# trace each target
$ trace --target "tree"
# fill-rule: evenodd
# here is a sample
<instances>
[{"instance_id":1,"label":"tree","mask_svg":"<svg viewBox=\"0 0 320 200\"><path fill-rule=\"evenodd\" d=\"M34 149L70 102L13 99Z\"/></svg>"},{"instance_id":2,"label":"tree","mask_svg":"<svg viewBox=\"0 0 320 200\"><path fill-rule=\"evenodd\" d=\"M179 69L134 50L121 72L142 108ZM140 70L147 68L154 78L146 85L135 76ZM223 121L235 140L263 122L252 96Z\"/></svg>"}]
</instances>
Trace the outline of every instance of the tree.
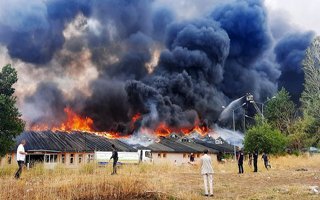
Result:
<instances>
[{"instance_id":1,"label":"tree","mask_svg":"<svg viewBox=\"0 0 320 200\"><path fill-rule=\"evenodd\" d=\"M304 90L301 96L302 110L303 110L304 118L308 120L308 126L306 129L307 138L309 146L320 146L320 37L317 37L310 46L307 50L305 58L303 62L303 68L305 77Z\"/></svg>"},{"instance_id":2,"label":"tree","mask_svg":"<svg viewBox=\"0 0 320 200\"><path fill-rule=\"evenodd\" d=\"M304 115L312 116L312 117L316 118L320 118L320 62L320 37L317 37L306 51L306 56L304 60L303 61L303 67L305 79L304 88L304 90L301 96L302 110L303 108Z\"/></svg>"},{"instance_id":3,"label":"tree","mask_svg":"<svg viewBox=\"0 0 320 200\"><path fill-rule=\"evenodd\" d=\"M2 68L0 75L0 145L0 156L4 155L11 149L14 144L14 139L23 131L24 127L24 123L22 119L21 120L21 115L15 105L16 103L16 97L13 96L14 91L13 85L17 80L17 73L15 69L10 66L12 65L7 65Z\"/></svg>"},{"instance_id":4,"label":"tree","mask_svg":"<svg viewBox=\"0 0 320 200\"><path fill-rule=\"evenodd\" d=\"M264 120L260 117L256 117L256 125L252 126L247 132L244 139L244 147L246 151L251 152L258 150L260 152L265 152L274 154L278 154L284 152L286 147L287 141L286 137L277 129L275 129L265 120Z\"/></svg>"},{"instance_id":5,"label":"tree","mask_svg":"<svg viewBox=\"0 0 320 200\"><path fill-rule=\"evenodd\" d=\"M294 102L290 100L290 96L288 92L283 88L275 95L275 98L270 99L267 104L265 110L264 115L265 113L265 117L268 121L273 127L278 129L283 133L287 135L289 134L289 128L292 123L293 123L295 115L295 106Z\"/></svg>"},{"instance_id":6,"label":"tree","mask_svg":"<svg viewBox=\"0 0 320 200\"><path fill-rule=\"evenodd\" d=\"M298 118L292 126L291 126L289 131L290 133L288 136L288 147L293 150L300 150L308 146L307 142L308 136L306 130L307 132L308 127L310 124L310 119L302 118Z\"/></svg>"}]
</instances>

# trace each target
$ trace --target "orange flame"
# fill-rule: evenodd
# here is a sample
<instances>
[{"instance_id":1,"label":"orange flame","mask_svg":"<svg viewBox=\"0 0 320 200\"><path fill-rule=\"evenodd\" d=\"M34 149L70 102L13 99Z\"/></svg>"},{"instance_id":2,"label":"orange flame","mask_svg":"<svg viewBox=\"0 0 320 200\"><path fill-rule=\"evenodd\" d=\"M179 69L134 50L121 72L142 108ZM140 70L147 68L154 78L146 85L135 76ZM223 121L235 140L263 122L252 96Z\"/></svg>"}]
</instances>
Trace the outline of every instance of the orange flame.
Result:
<instances>
[{"instance_id":1,"label":"orange flame","mask_svg":"<svg viewBox=\"0 0 320 200\"><path fill-rule=\"evenodd\" d=\"M197 125L195 127L191 128L171 128L164 123L160 123L157 127L154 132L157 136L165 136L163 137L169 136L172 132L181 133L185 135L188 135L194 132L196 132L201 135L204 136L208 134L208 133L212 131L212 130L205 126L201 126Z\"/></svg>"},{"instance_id":2,"label":"orange flame","mask_svg":"<svg viewBox=\"0 0 320 200\"><path fill-rule=\"evenodd\" d=\"M123 135L118 132L110 131L100 132L94 131L94 122L91 118L87 117L82 117L78 115L70 108L66 107L64 111L66 115L66 120L58 126L50 126L46 124L36 124L31 126L31 130L36 131L41 131L50 130L54 132L58 131L67 132L69 133L73 131L78 131L85 132L102 136L112 139L119 138L125 138L130 136L128 135ZM157 126L153 132L158 136L162 136L167 137L173 132L188 135L194 132L196 132L203 136L207 135L211 130L206 126L201 126L197 125L191 128L184 127L180 128L173 128L169 127L166 123L162 122ZM136 113L132 118L130 123L132 128L134 123L142 117L141 113Z\"/></svg>"},{"instance_id":3,"label":"orange flame","mask_svg":"<svg viewBox=\"0 0 320 200\"><path fill-rule=\"evenodd\" d=\"M32 126L31 129L31 130L38 131L48 130L57 131L63 131L67 132L74 131L86 131L90 132L93 131L93 121L91 118L87 117L84 118L76 114L71 108L67 107L64 110L67 116L65 122L58 126L49 127L48 125L44 124L37 124Z\"/></svg>"},{"instance_id":4,"label":"orange flame","mask_svg":"<svg viewBox=\"0 0 320 200\"><path fill-rule=\"evenodd\" d=\"M72 131L76 130L81 131L93 131L92 125L93 127L93 121L91 118L87 117L83 118L80 116L79 116L68 107L67 106L64 110L64 111L67 115L67 120L63 123L62 123L60 127L57 128L57 130L66 131Z\"/></svg>"},{"instance_id":5,"label":"orange flame","mask_svg":"<svg viewBox=\"0 0 320 200\"><path fill-rule=\"evenodd\" d=\"M141 118L141 115L142 114L138 113L133 116L131 121L133 122L131 123L134 123L139 119Z\"/></svg>"},{"instance_id":6,"label":"orange flame","mask_svg":"<svg viewBox=\"0 0 320 200\"><path fill-rule=\"evenodd\" d=\"M37 124L33 125L30 129L34 131L41 131L50 130L54 132L59 131L67 132L69 133L73 131L79 131L93 134L106 137L112 139L123 137L126 137L117 132L107 131L109 132L98 132L94 131L93 127L93 123L94 123L92 119L88 117L82 117L76 114L71 108L67 107L64 110L64 111L66 115L66 120L58 126L50 126L46 124Z\"/></svg>"},{"instance_id":7,"label":"orange flame","mask_svg":"<svg viewBox=\"0 0 320 200\"><path fill-rule=\"evenodd\" d=\"M164 123L160 123L158 127L155 129L154 133L158 136L165 136L163 137L170 135L171 132L172 134L172 132L168 126Z\"/></svg>"}]
</instances>

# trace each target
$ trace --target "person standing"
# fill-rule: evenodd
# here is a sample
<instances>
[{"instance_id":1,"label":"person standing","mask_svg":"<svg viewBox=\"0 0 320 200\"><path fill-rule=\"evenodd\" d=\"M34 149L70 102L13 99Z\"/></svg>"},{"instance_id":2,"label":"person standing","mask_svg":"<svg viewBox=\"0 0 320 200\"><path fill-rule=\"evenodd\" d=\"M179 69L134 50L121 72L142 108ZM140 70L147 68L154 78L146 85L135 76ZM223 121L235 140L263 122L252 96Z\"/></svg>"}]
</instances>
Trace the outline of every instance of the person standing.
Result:
<instances>
[{"instance_id":1,"label":"person standing","mask_svg":"<svg viewBox=\"0 0 320 200\"><path fill-rule=\"evenodd\" d=\"M112 149L113 149L111 158L110 159L110 160L113 159L113 173L112 171L111 175L117 174L117 169L116 167L118 159L118 153L116 149L114 144L112 144Z\"/></svg>"},{"instance_id":2,"label":"person standing","mask_svg":"<svg viewBox=\"0 0 320 200\"><path fill-rule=\"evenodd\" d=\"M271 165L269 163L269 159L267 153L264 152L262 156L262 160L263 158L265 168L268 170L268 167L271 168Z\"/></svg>"},{"instance_id":3,"label":"person standing","mask_svg":"<svg viewBox=\"0 0 320 200\"><path fill-rule=\"evenodd\" d=\"M254 170L254 172L257 172L258 170L257 161L258 163L258 151L254 151L253 156Z\"/></svg>"},{"instance_id":4,"label":"person standing","mask_svg":"<svg viewBox=\"0 0 320 200\"><path fill-rule=\"evenodd\" d=\"M239 174L244 173L243 166L244 154L242 150L241 149L238 153L237 159L238 161Z\"/></svg>"},{"instance_id":5,"label":"person standing","mask_svg":"<svg viewBox=\"0 0 320 200\"><path fill-rule=\"evenodd\" d=\"M248 164L251 169L252 166L253 156L251 152L249 152L249 155Z\"/></svg>"},{"instance_id":6,"label":"person standing","mask_svg":"<svg viewBox=\"0 0 320 200\"><path fill-rule=\"evenodd\" d=\"M208 154L208 149L204 150L204 155L200 158L201 168L201 173L202 175L204 180L205 196L209 196L208 189L208 181L209 183L210 196L213 196L213 173L212 162L211 158Z\"/></svg>"},{"instance_id":7,"label":"person standing","mask_svg":"<svg viewBox=\"0 0 320 200\"><path fill-rule=\"evenodd\" d=\"M190 161L192 164L195 160L195 157L193 153L191 153L190 156Z\"/></svg>"},{"instance_id":8,"label":"person standing","mask_svg":"<svg viewBox=\"0 0 320 200\"><path fill-rule=\"evenodd\" d=\"M20 178L22 171L23 166L25 162L25 158L27 154L25 151L24 147L26 143L26 141L24 140L22 140L19 145L17 149L17 154L16 152L17 158L17 162L19 167L15 174L15 178L18 179Z\"/></svg>"}]
</instances>

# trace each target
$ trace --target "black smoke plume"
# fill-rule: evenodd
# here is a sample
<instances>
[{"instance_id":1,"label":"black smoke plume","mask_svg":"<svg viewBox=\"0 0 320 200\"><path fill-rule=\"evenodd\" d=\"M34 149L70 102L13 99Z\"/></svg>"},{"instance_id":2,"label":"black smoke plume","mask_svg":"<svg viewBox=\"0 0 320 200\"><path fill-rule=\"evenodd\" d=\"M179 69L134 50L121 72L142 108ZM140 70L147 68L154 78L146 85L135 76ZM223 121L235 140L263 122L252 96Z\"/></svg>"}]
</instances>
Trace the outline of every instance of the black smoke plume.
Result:
<instances>
[{"instance_id":1,"label":"black smoke plume","mask_svg":"<svg viewBox=\"0 0 320 200\"><path fill-rule=\"evenodd\" d=\"M70 59L85 49L90 52L90 60L99 74L89 85L89 92L78 91L76 97L70 97L56 83L43 81L38 85L35 92L24 99L23 112L29 124L43 122L50 124L64 119L63 108L68 105L83 116L91 117L94 121L94 128L99 131L111 130L129 134L143 126L154 129L161 124L165 124L173 129L191 128L200 123L214 125L222 110L230 101L248 93L253 94L256 100L261 102L272 96L279 87L285 86L296 99L301 92L303 76L301 68L301 60L314 35L310 33L275 34L278 24L270 26L267 12L262 0L247 0L233 1L217 6L209 13L204 13L202 17L185 21L177 20L174 12L168 8L154 6L154 1L144 0L107 0L103 1L69 0L32 1L24 8L19 0L13 0L6 7L6 12L2 5L0 11L9 17L0 20L0 44L6 47L11 58L34 65L34 69L48 68L55 71L55 62L64 63L66 72L69 66L62 55L67 51ZM141 117L132 128L131 119L137 113L141 113ZM84 67L80 64L77 73L81 73ZM155 58L158 51L160 58Z\"/></svg>"},{"instance_id":2,"label":"black smoke plume","mask_svg":"<svg viewBox=\"0 0 320 200\"><path fill-rule=\"evenodd\" d=\"M281 75L278 80L279 88L283 87L290 93L291 97L295 102L299 102L300 96L304 88L303 86L304 80L304 74L302 64L302 62L305 56L305 52L314 37L314 33L310 32L305 33L292 33L285 36L278 42L275 48L276 60L280 65Z\"/></svg>"}]
</instances>

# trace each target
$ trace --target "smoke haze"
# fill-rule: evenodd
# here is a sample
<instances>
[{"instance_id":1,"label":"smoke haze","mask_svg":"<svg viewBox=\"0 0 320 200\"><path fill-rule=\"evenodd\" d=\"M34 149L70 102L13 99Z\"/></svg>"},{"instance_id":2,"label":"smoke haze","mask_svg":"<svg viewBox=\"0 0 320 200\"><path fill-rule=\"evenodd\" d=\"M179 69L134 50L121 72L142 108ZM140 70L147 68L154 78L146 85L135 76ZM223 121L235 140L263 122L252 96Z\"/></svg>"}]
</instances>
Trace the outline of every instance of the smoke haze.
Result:
<instances>
[{"instance_id":1,"label":"smoke haze","mask_svg":"<svg viewBox=\"0 0 320 200\"><path fill-rule=\"evenodd\" d=\"M28 125L45 122L50 126L58 124L65 119L64 108L68 106L81 115L92 118L94 122L94 129L98 131L117 131L127 135L142 127L153 129L164 123L173 130L183 128L191 128L201 123L211 126L218 120L223 106L247 93L253 94L256 100L261 102L272 96L280 87L285 87L297 103L303 88L303 73L301 64L305 51L314 37L314 33L295 29L284 20L270 20L263 0L217 1L200 1L194 4L190 2L182 5L186 8L185 17L174 9L180 5L178 0L173 2L174 8L168 8L166 1L132 0L106 0L102 1L70 0L36 0L25 3L21 0L14 0L5 3L0 1L0 64L11 63L18 69L19 81L16 85L16 93L23 116ZM138 112L142 117L132 125L131 119ZM196 11L205 5L206 9L203 13ZM286 19L279 14L278 19ZM281 31L285 26L287 31Z\"/></svg>"}]
</instances>

